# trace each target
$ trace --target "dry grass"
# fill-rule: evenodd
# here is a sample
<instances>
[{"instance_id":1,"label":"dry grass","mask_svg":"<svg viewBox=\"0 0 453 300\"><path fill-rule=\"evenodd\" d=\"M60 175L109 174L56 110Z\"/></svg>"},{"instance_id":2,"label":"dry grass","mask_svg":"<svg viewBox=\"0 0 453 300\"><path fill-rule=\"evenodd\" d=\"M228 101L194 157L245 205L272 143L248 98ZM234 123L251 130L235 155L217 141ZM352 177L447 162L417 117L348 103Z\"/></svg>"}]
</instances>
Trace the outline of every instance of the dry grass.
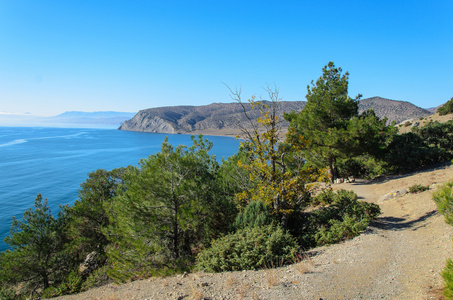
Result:
<instances>
[{"instance_id":1,"label":"dry grass","mask_svg":"<svg viewBox=\"0 0 453 300\"><path fill-rule=\"evenodd\" d=\"M190 286L190 290L191 290L189 294L190 295L190 299L196 300L200 300L204 299L204 295L202 291L198 289L193 287L194 286Z\"/></svg>"},{"instance_id":2,"label":"dry grass","mask_svg":"<svg viewBox=\"0 0 453 300\"><path fill-rule=\"evenodd\" d=\"M278 285L280 282L279 278L278 277L274 271L268 271L266 274L266 281L268 286L271 287Z\"/></svg>"},{"instance_id":3,"label":"dry grass","mask_svg":"<svg viewBox=\"0 0 453 300\"><path fill-rule=\"evenodd\" d=\"M303 274L311 272L315 266L315 264L311 258L310 256L309 256L305 253L303 253L302 255L302 259L297 265L296 263L296 268L299 272L299 273Z\"/></svg>"},{"instance_id":4,"label":"dry grass","mask_svg":"<svg viewBox=\"0 0 453 300\"><path fill-rule=\"evenodd\" d=\"M260 299L257 293L254 292L251 298L253 299L251 300L260 300Z\"/></svg>"},{"instance_id":5,"label":"dry grass","mask_svg":"<svg viewBox=\"0 0 453 300\"><path fill-rule=\"evenodd\" d=\"M231 288L232 287L237 284L238 281L230 274L228 278L225 280L225 284L226 286Z\"/></svg>"},{"instance_id":6,"label":"dry grass","mask_svg":"<svg viewBox=\"0 0 453 300\"><path fill-rule=\"evenodd\" d=\"M244 283L240 285L237 291L240 297L240 299L244 299L242 298L246 297L248 291L251 287L250 284Z\"/></svg>"}]
</instances>

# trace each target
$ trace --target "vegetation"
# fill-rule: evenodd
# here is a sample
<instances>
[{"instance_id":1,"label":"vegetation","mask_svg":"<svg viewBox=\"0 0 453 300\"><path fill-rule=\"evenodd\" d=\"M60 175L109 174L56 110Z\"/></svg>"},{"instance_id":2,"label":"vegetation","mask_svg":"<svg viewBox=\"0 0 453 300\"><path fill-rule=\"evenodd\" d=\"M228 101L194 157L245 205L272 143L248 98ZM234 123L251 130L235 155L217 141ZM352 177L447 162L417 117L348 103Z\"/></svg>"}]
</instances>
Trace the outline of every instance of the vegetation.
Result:
<instances>
[{"instance_id":1,"label":"vegetation","mask_svg":"<svg viewBox=\"0 0 453 300\"><path fill-rule=\"evenodd\" d=\"M343 240L354 237L367 228L370 222L380 214L380 208L375 204L362 201L358 201L357 195L353 191L340 190L336 193L328 190L315 197L316 201L328 204L313 211L310 215L308 225L302 236L303 244L310 247L336 243Z\"/></svg>"},{"instance_id":2,"label":"vegetation","mask_svg":"<svg viewBox=\"0 0 453 300\"><path fill-rule=\"evenodd\" d=\"M120 282L190 270L196 268L214 272L271 267L293 262L300 249L335 243L359 235L380 212L379 206L358 200L355 193L342 190L335 192L327 188L313 196L313 187L320 181L333 180L338 177L360 176L374 178L382 175L409 171L453 158L453 121L442 124L434 122L405 134L398 135L396 127L377 117L372 110L358 114L357 99L348 97L348 75L331 62L323 68L323 75L308 88L306 108L301 112L288 114L284 117L290 122L290 131L284 141L280 129L278 89L267 88L269 101L250 99L251 113L242 102L241 91L229 91L242 108L248 126L242 126L243 140L236 154L220 162L209 152L213 145L201 136L192 139L192 145L172 147L165 139L160 151L140 161L139 166L91 172L81 187L74 206L64 206L55 218L39 194L33 209L26 210L21 221L13 218L10 236L5 241L11 248L0 254L0 298L52 297L81 291L113 280ZM436 202L448 223L452 222L451 184L434 195ZM453 273L450 263L443 278ZM421 191L424 187L414 185L413 190ZM252 113L259 112L260 117L252 119Z\"/></svg>"},{"instance_id":3,"label":"vegetation","mask_svg":"<svg viewBox=\"0 0 453 300\"><path fill-rule=\"evenodd\" d=\"M214 240L211 247L201 252L197 259L198 268L211 272L216 272L242 270L251 270L260 269L272 266L278 266L295 261L299 247L294 237L283 230L280 226L272 225L263 225L265 226L250 227L238 230L237 232L227 235L217 240Z\"/></svg>"},{"instance_id":4,"label":"vegetation","mask_svg":"<svg viewBox=\"0 0 453 300\"><path fill-rule=\"evenodd\" d=\"M33 295L39 290L45 289L50 287L51 283L61 283L74 265L74 262L65 254L64 247L66 240L63 229L67 220L63 214L58 219L53 216L47 204L47 200L43 200L41 195L38 195L35 201L34 210L30 209L24 212L23 219L19 220L13 219L10 235L5 238L5 242L12 248L0 254L0 281L5 289L14 286L20 286L19 293Z\"/></svg>"},{"instance_id":5,"label":"vegetation","mask_svg":"<svg viewBox=\"0 0 453 300\"><path fill-rule=\"evenodd\" d=\"M290 123L288 138L291 143L301 147L309 166L314 166L321 168L328 166L332 183L339 175L337 163L339 159L350 159L355 156L368 153L379 155L387 145L390 137L396 133L396 129L392 126L386 126L386 120L380 120L371 109L359 116L357 102L362 95L358 95L354 100L348 96L348 73L342 74L342 68L336 68L333 61L323 68L323 74L311 87L307 85L307 105L301 112L284 115Z\"/></svg>"},{"instance_id":6,"label":"vegetation","mask_svg":"<svg viewBox=\"0 0 453 300\"><path fill-rule=\"evenodd\" d=\"M453 181L450 181L438 188L436 192L433 195L433 199L438 207L438 211L443 215L444 215L446 223L453 226ZM445 283L444 292L444 296L448 299L453 299L453 261L449 258L445 267L442 273L443 278Z\"/></svg>"},{"instance_id":7,"label":"vegetation","mask_svg":"<svg viewBox=\"0 0 453 300\"><path fill-rule=\"evenodd\" d=\"M112 278L121 281L157 274L165 269L170 270L184 269L193 257L193 249L217 236L226 230L218 224L231 224L230 215L226 212L235 210L228 198L217 191L217 181L219 166L214 157L207 154L213 145L200 137L197 141L194 137L192 147L179 146L174 149L165 139L161 151L140 162L140 168L131 168L125 177L124 191L112 203L108 210L111 225L105 230L111 243L108 253L112 266L108 273Z\"/></svg>"},{"instance_id":8,"label":"vegetation","mask_svg":"<svg viewBox=\"0 0 453 300\"><path fill-rule=\"evenodd\" d=\"M449 114L453 112L453 97L443 105L437 109L437 114L438 112L440 116Z\"/></svg>"},{"instance_id":9,"label":"vegetation","mask_svg":"<svg viewBox=\"0 0 453 300\"><path fill-rule=\"evenodd\" d=\"M429 186L425 186L418 184L414 185L410 187L409 188L409 192L412 193L416 193L425 192L423 191L429 190Z\"/></svg>"},{"instance_id":10,"label":"vegetation","mask_svg":"<svg viewBox=\"0 0 453 300\"><path fill-rule=\"evenodd\" d=\"M269 105L258 101L253 97L249 101L252 107L260 111L260 116L255 124L244 108L244 112L249 123L251 130L241 125L244 139L241 143L241 147L247 155L247 159L238 161L238 166L247 171L250 181L254 183L249 189L244 190L235 196L243 207L250 201L261 201L269 208L272 214L286 230L289 216L305 205L308 196L305 185L308 178L301 171L299 166L290 162L291 154L298 150L298 146L279 141L279 119L277 115L279 100L277 88L273 90L267 87L268 95L271 100ZM243 106L240 91L232 92L233 99Z\"/></svg>"}]
</instances>

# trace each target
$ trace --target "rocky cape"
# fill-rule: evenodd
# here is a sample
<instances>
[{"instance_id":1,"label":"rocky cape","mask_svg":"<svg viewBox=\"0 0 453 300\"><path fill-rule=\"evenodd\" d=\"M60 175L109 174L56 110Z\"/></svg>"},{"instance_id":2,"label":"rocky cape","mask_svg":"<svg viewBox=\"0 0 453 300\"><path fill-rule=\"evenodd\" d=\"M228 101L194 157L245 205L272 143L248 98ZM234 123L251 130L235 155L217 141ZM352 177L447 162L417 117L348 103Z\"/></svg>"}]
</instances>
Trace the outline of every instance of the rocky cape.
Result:
<instances>
[{"instance_id":1,"label":"rocky cape","mask_svg":"<svg viewBox=\"0 0 453 300\"><path fill-rule=\"evenodd\" d=\"M252 110L251 105L247 103L244 104L244 108L238 103L214 103L209 105L199 106L183 106L161 107L147 109L139 111L133 118L124 122L119 128L120 130L177 134L201 134L224 135L236 135L241 132L239 124L247 127L248 121L244 114L244 109L252 120L256 120L260 115L259 110ZM392 100L379 97L374 97L365 99L359 101L359 113L373 108L376 114L381 118L387 117L389 122L395 121L398 123L404 120L411 119L417 119L431 115L432 113L409 102ZM283 114L292 111L300 111L306 106L306 101L281 101L278 105L278 118L283 121L280 124L284 132L288 126L288 122L284 121Z\"/></svg>"}]
</instances>

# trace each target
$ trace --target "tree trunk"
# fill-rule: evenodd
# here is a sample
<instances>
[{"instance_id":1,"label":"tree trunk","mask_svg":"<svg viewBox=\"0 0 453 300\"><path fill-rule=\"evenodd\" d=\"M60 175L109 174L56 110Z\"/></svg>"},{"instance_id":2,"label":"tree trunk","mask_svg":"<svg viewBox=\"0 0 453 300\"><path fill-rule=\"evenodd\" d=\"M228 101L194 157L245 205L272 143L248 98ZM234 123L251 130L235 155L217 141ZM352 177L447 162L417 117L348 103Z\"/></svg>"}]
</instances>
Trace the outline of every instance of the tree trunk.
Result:
<instances>
[{"instance_id":1,"label":"tree trunk","mask_svg":"<svg viewBox=\"0 0 453 300\"><path fill-rule=\"evenodd\" d=\"M330 159L329 157L329 172L331 183L334 183L335 179L339 178L338 177L338 174L336 166L336 159L331 157Z\"/></svg>"}]
</instances>

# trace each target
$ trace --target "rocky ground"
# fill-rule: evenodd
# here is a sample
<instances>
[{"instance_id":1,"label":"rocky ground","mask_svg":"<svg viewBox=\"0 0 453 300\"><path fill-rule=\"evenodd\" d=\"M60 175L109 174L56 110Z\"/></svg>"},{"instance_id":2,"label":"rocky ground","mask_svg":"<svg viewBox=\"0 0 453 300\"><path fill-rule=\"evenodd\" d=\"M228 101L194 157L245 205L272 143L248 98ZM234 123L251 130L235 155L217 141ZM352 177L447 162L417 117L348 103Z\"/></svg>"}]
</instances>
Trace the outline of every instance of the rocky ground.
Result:
<instances>
[{"instance_id":1,"label":"rocky ground","mask_svg":"<svg viewBox=\"0 0 453 300\"><path fill-rule=\"evenodd\" d=\"M111 284L76 295L62 297L58 299L231 299L439 299L443 282L440 273L448 257L453 257L452 243L453 227L445 224L443 217L436 210L432 195L437 186L453 178L453 167L442 167L421 172L373 181L360 181L353 183L334 184L334 189L342 189L354 190L362 200L380 204L383 214L362 235L337 245L317 248L306 253L306 258L300 263L273 269L255 271L227 272L218 274L196 273L163 278L155 278L118 285ZM418 194L409 194L385 200L383 196L395 191L408 188L415 184L429 185L432 189Z\"/></svg>"}]
</instances>

